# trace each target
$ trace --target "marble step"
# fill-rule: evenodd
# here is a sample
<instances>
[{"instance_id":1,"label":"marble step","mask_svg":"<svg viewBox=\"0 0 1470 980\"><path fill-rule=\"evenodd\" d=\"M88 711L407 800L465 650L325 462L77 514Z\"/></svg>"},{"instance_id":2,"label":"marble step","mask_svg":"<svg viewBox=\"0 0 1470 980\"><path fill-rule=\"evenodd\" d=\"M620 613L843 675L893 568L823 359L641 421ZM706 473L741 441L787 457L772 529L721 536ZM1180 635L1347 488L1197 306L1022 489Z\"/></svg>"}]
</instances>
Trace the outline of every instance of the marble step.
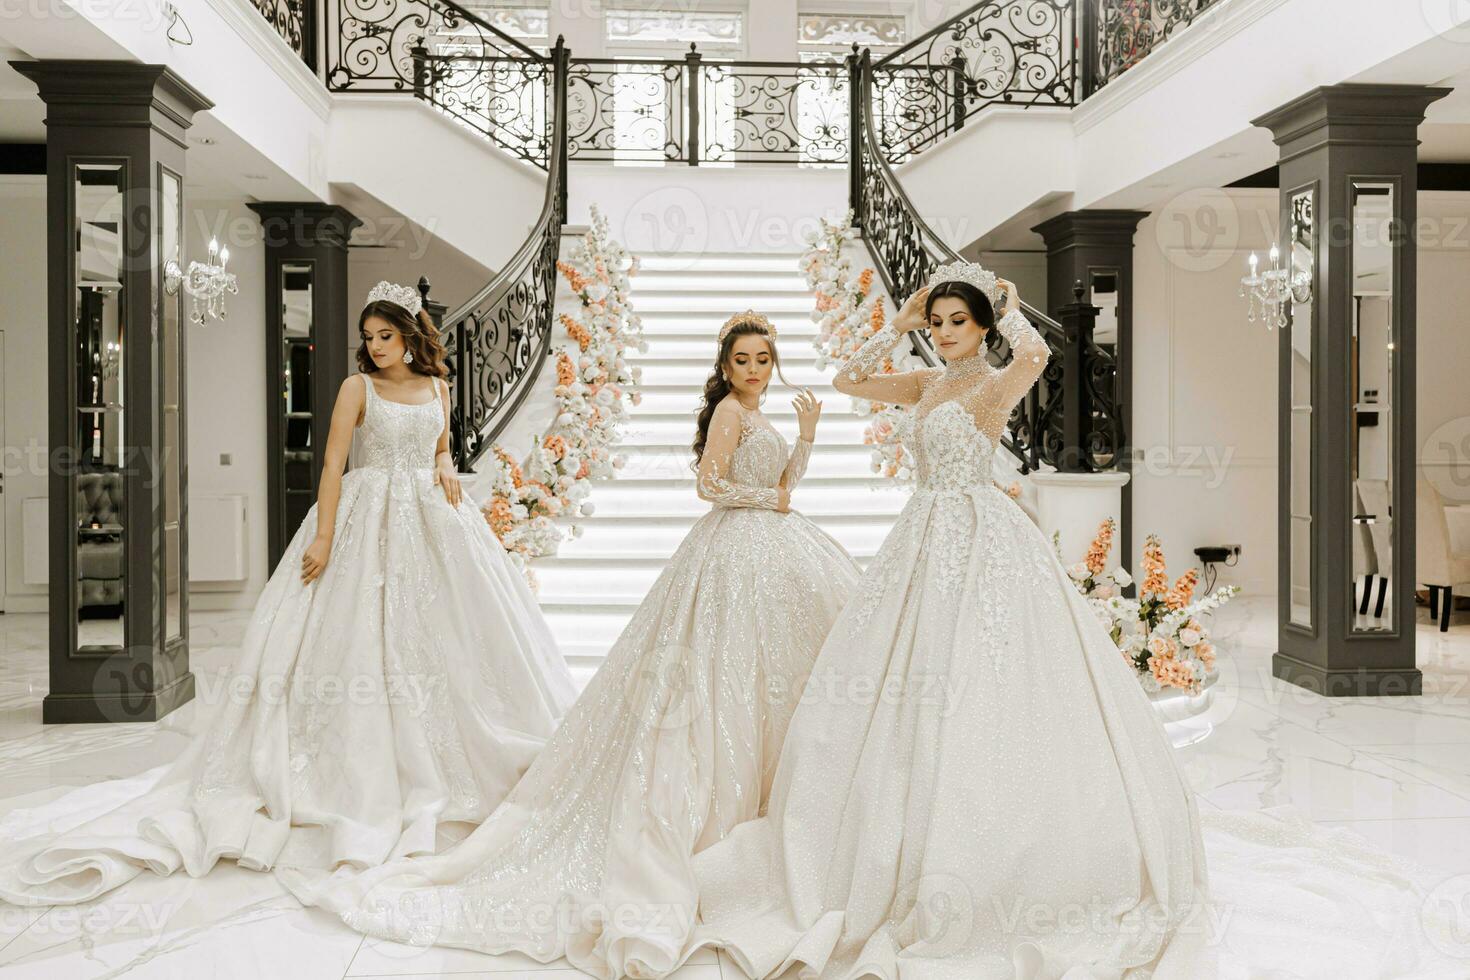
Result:
<instances>
[{"instance_id":1,"label":"marble step","mask_svg":"<svg viewBox=\"0 0 1470 980\"><path fill-rule=\"evenodd\" d=\"M779 335L780 326L776 314L783 314L787 317L805 316L808 320L814 304L811 292L771 293L752 294L748 292L715 290L660 292L644 293L635 287L632 297L633 306L641 314L657 312L720 314L718 321L722 322L730 315L750 308L767 315L776 324Z\"/></svg>"},{"instance_id":2,"label":"marble step","mask_svg":"<svg viewBox=\"0 0 1470 980\"><path fill-rule=\"evenodd\" d=\"M717 273L722 272L786 272L799 269L800 252L755 252L725 253L690 253L640 254L639 261L640 271L630 281L635 296L645 273L684 272Z\"/></svg>"},{"instance_id":3,"label":"marble step","mask_svg":"<svg viewBox=\"0 0 1470 980\"><path fill-rule=\"evenodd\" d=\"M725 321L737 310L719 311L678 310L647 311L639 307L638 315L642 322L642 331L650 349L662 339L705 339L713 343ZM799 313L772 313L765 309L766 316L776 327L776 338L781 340L803 338L808 344L817 333L817 325L811 319L811 304L808 300L807 309Z\"/></svg>"},{"instance_id":4,"label":"marble step","mask_svg":"<svg viewBox=\"0 0 1470 980\"><path fill-rule=\"evenodd\" d=\"M754 296L777 293L800 293L810 296L812 292L804 275L794 265L788 271L719 270L692 269L641 272L631 283L636 289L634 300L636 306L644 297L658 293L677 292L685 294L696 291L746 292Z\"/></svg>"}]
</instances>

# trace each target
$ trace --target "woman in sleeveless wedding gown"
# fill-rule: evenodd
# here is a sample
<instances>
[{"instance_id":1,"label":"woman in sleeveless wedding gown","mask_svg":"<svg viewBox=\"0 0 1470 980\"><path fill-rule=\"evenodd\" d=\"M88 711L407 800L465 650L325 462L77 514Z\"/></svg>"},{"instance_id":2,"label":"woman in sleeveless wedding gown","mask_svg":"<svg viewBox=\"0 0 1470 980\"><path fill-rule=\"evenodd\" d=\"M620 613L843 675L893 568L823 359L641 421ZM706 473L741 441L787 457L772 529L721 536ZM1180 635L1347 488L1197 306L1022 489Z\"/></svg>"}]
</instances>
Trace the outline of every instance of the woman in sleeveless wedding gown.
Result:
<instances>
[{"instance_id":1,"label":"woman in sleeveless wedding gown","mask_svg":"<svg viewBox=\"0 0 1470 980\"><path fill-rule=\"evenodd\" d=\"M913 405L904 442L917 461L917 487L812 668L810 688L791 723L765 817L741 825L694 860L702 921L692 943L722 947L753 978L779 977L798 963L802 978L908 980L1165 980L1466 976L1466 960L1448 966L1416 935L1424 892L1408 886L1401 866L1345 832L1318 832L1293 812L1207 815L1208 838L1165 732L1130 668L1062 568L1044 535L991 480L991 463L1009 414L1044 369L1049 347L1013 304L994 327L1014 351L1006 367L992 367L975 337L1002 289L1015 301L1014 288L972 264L941 267L921 293L838 370L837 388L877 401ZM928 323L948 360L946 366L887 376L876 374L905 331Z\"/></svg>"},{"instance_id":2,"label":"woman in sleeveless wedding gown","mask_svg":"<svg viewBox=\"0 0 1470 980\"><path fill-rule=\"evenodd\" d=\"M430 853L487 818L530 764L575 696L575 686L533 596L471 499L461 497L447 454L447 387L438 375L441 351L414 289L381 283L360 318L362 373L345 381L333 417L320 493L258 599L236 660L227 676L200 689L225 692L223 703L196 705L211 714L178 760L134 777L86 786L42 806L11 811L0 823L0 898L23 905L89 901L142 872L206 874L221 857L253 869L364 867L412 854ZM416 355L410 368L389 371L417 400L388 400L373 380L408 352ZM360 410L359 465L341 476L346 447ZM318 534L318 509L335 508L330 541Z\"/></svg>"},{"instance_id":3,"label":"woman in sleeveless wedding gown","mask_svg":"<svg viewBox=\"0 0 1470 980\"><path fill-rule=\"evenodd\" d=\"M403 942L461 947L492 953L518 950L543 963L562 957L598 978L663 976L684 961L697 903L690 863L692 855L762 811L787 725L816 653L860 576L856 565L839 544L800 514L786 509L790 493L806 469L818 407L807 392L796 400L803 431L793 450L754 406L775 361L774 329L764 317L749 313L733 316L720 336L721 355L706 390L708 440L699 456L699 493L715 507L695 523L539 759L500 809L457 848L431 858L391 863L362 874L281 876L303 902L328 907L359 931Z\"/></svg>"}]
</instances>

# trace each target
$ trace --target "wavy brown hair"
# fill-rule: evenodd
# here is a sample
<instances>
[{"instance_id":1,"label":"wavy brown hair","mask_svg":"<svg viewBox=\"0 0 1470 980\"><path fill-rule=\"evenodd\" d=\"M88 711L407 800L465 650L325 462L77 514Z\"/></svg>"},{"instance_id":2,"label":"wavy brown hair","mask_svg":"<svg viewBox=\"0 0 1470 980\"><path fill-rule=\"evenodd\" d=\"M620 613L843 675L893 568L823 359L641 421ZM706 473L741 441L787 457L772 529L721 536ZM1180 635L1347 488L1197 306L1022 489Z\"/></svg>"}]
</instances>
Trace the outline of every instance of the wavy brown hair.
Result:
<instances>
[{"instance_id":1,"label":"wavy brown hair","mask_svg":"<svg viewBox=\"0 0 1470 980\"><path fill-rule=\"evenodd\" d=\"M407 350L412 353L412 361L406 366L413 372L434 377L447 377L448 371L444 363L446 352L440 343L432 320L423 309L415 316L402 306L386 300L377 300L366 304L359 317L360 344L355 355L359 372L374 373L379 370L368 352L365 325L369 317L377 317L391 324L399 333Z\"/></svg>"},{"instance_id":2,"label":"wavy brown hair","mask_svg":"<svg viewBox=\"0 0 1470 980\"><path fill-rule=\"evenodd\" d=\"M790 386L781 370L779 355L774 340L762 325L752 322L742 322L734 325L720 344L714 369L705 384L702 403L697 417L696 432L692 447L694 455L693 468L697 471L707 440L708 428L716 407L732 391L725 374L731 362L733 347L741 336L758 335L766 339L771 355L774 372L784 384Z\"/></svg>"}]
</instances>

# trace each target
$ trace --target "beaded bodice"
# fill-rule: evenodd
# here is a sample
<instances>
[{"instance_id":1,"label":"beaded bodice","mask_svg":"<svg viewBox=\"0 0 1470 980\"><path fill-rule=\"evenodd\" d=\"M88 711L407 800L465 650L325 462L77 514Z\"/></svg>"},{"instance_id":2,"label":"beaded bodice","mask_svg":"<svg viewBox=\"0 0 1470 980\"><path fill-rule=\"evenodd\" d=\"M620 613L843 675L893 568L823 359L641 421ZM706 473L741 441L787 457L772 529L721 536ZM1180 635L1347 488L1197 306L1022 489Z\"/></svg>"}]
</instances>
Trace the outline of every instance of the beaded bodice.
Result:
<instances>
[{"instance_id":1,"label":"beaded bodice","mask_svg":"<svg viewBox=\"0 0 1470 980\"><path fill-rule=\"evenodd\" d=\"M366 392L366 402L363 420L359 428L360 466L394 470L433 468L438 439L445 425L444 408L439 396L438 379L434 381L435 398L420 404L401 403L381 398L370 375L362 374Z\"/></svg>"}]
</instances>

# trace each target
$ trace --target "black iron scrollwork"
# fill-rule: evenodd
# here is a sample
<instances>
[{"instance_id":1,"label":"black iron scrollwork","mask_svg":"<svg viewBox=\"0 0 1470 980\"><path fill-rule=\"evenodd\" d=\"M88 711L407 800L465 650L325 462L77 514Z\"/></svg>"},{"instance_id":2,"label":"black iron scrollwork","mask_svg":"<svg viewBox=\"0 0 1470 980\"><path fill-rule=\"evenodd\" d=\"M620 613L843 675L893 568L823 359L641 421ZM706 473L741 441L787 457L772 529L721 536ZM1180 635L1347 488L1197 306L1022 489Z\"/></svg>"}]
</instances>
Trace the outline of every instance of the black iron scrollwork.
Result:
<instances>
[{"instance_id":1,"label":"black iron scrollwork","mask_svg":"<svg viewBox=\"0 0 1470 980\"><path fill-rule=\"evenodd\" d=\"M1095 71L1092 86L1093 90L1103 87L1140 61L1166 40L1191 23L1221 0L1088 0L1096 5Z\"/></svg>"},{"instance_id":2,"label":"black iron scrollwork","mask_svg":"<svg viewBox=\"0 0 1470 980\"><path fill-rule=\"evenodd\" d=\"M878 141L889 163L900 163L963 126L967 118L992 104L1072 106L1076 101L1074 57L1076 31L1072 0L984 0L873 64L873 93Z\"/></svg>"},{"instance_id":3,"label":"black iron scrollwork","mask_svg":"<svg viewBox=\"0 0 1470 980\"><path fill-rule=\"evenodd\" d=\"M445 318L443 337L453 374L451 432L454 457L461 470L469 471L513 416L535 381L549 353L556 290L557 262L566 207L567 99L568 60L565 48L559 41L548 60L550 133L548 149L546 192L540 216L525 241L496 277L465 304Z\"/></svg>"},{"instance_id":4,"label":"black iron scrollwork","mask_svg":"<svg viewBox=\"0 0 1470 980\"><path fill-rule=\"evenodd\" d=\"M286 43L312 71L316 71L316 4L311 0L251 0L253 5Z\"/></svg>"}]
</instances>

